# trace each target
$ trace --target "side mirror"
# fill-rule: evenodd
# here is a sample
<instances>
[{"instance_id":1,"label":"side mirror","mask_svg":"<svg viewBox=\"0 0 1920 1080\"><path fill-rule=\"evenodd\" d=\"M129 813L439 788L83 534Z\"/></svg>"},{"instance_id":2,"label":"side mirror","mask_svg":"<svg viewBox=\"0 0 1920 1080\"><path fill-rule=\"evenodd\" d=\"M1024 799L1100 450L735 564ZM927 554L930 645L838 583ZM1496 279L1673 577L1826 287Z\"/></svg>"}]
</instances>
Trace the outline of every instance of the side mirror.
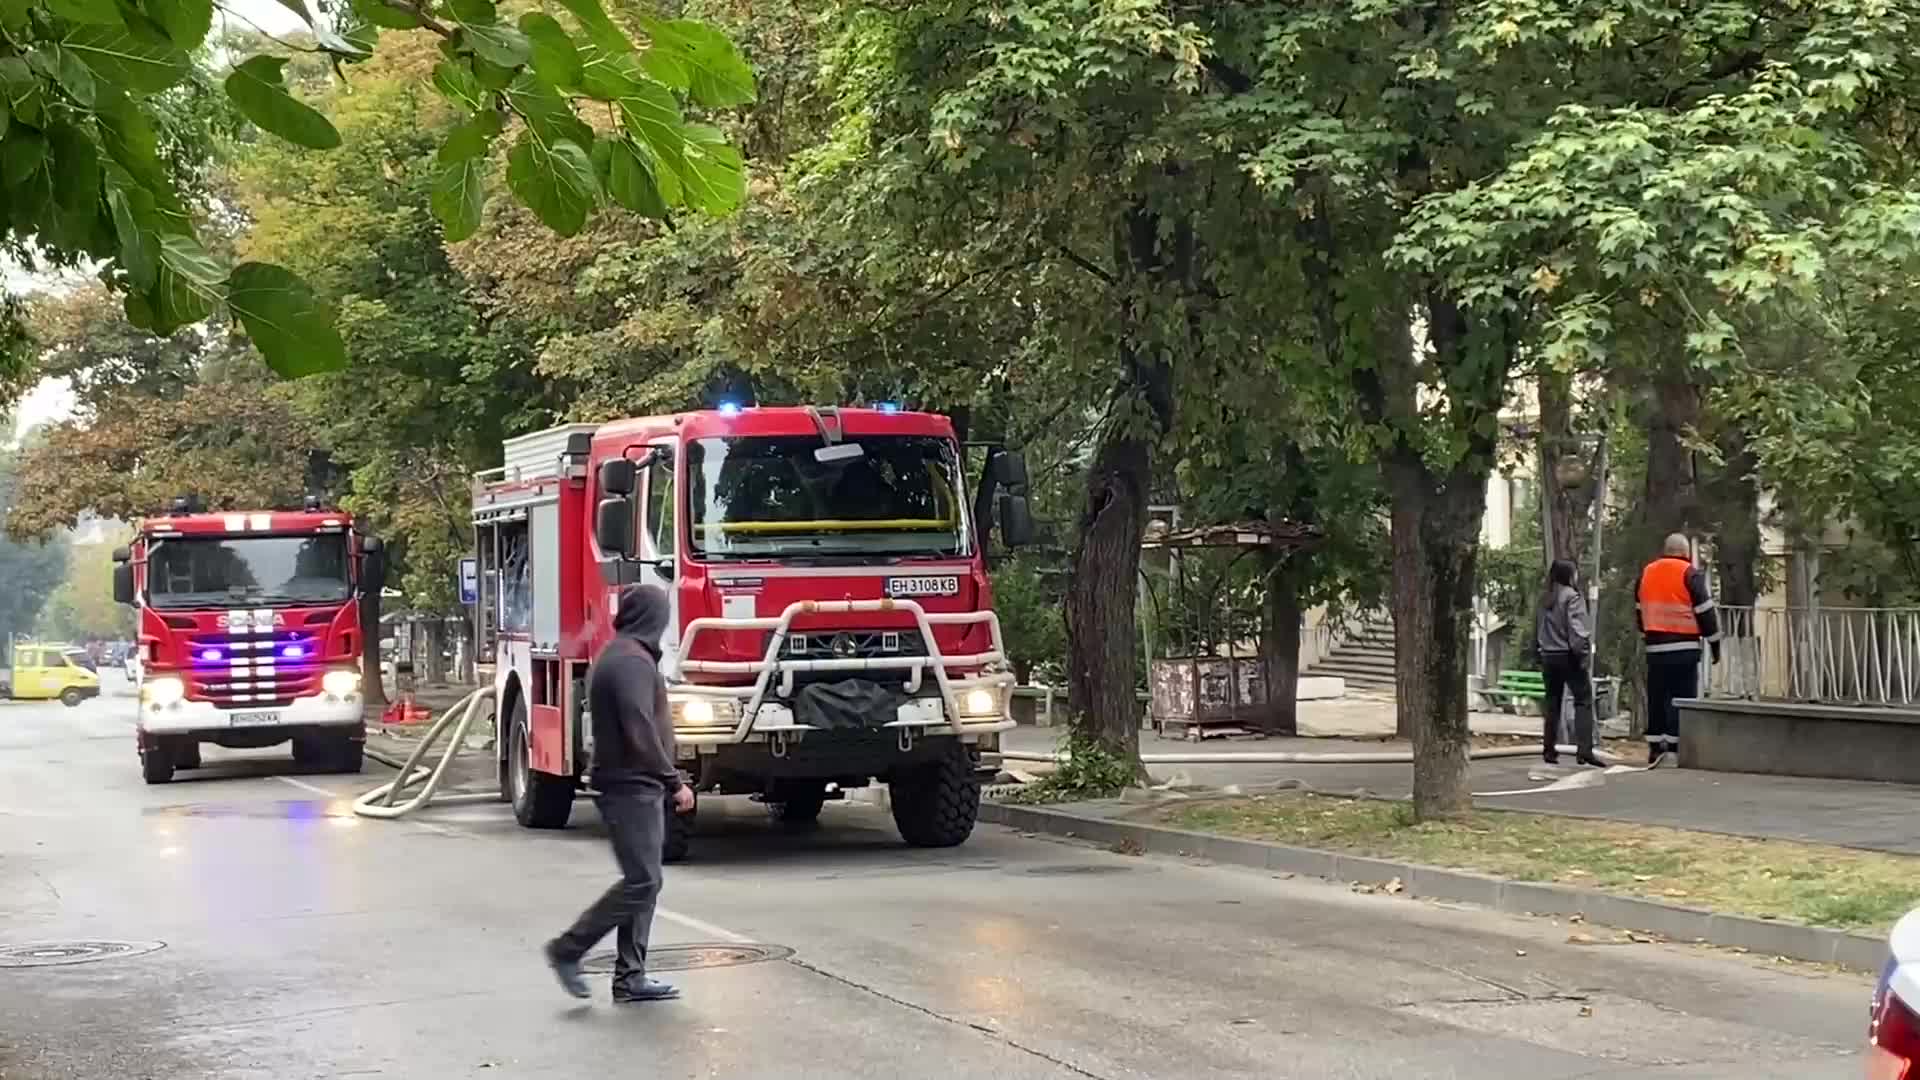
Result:
<instances>
[{"instance_id":1,"label":"side mirror","mask_svg":"<svg viewBox=\"0 0 1920 1080\"><path fill-rule=\"evenodd\" d=\"M360 571L360 592L362 596L380 597L384 587L386 568L386 561L383 542L378 537L369 537L362 541L362 561Z\"/></svg>"},{"instance_id":2,"label":"side mirror","mask_svg":"<svg viewBox=\"0 0 1920 1080\"><path fill-rule=\"evenodd\" d=\"M599 481L601 493L610 496L622 496L631 495L636 489L636 467L634 462L623 457L604 461L599 468Z\"/></svg>"},{"instance_id":3,"label":"side mirror","mask_svg":"<svg viewBox=\"0 0 1920 1080\"><path fill-rule=\"evenodd\" d=\"M670 582L676 579L677 571L675 560L671 557L664 557L654 561L652 565L656 573L666 581Z\"/></svg>"},{"instance_id":4,"label":"side mirror","mask_svg":"<svg viewBox=\"0 0 1920 1080\"><path fill-rule=\"evenodd\" d=\"M634 546L634 527L631 501L624 497L610 497L599 500L596 511L595 536L602 553L627 558L631 556ZM630 468L627 480L632 480Z\"/></svg>"},{"instance_id":5,"label":"side mirror","mask_svg":"<svg viewBox=\"0 0 1920 1080\"><path fill-rule=\"evenodd\" d=\"M1023 489L1029 484L1029 474L1023 454L1017 451L1001 451L994 455L990 466L995 485L1002 488Z\"/></svg>"},{"instance_id":6,"label":"side mirror","mask_svg":"<svg viewBox=\"0 0 1920 1080\"><path fill-rule=\"evenodd\" d=\"M111 560L117 564L124 564L131 561L131 553L129 548L122 546L114 549L111 554Z\"/></svg>"},{"instance_id":7,"label":"side mirror","mask_svg":"<svg viewBox=\"0 0 1920 1080\"><path fill-rule=\"evenodd\" d=\"M135 596L133 568L128 561L117 561L113 569L113 599L117 603L131 606L135 604Z\"/></svg>"},{"instance_id":8,"label":"side mirror","mask_svg":"<svg viewBox=\"0 0 1920 1080\"><path fill-rule=\"evenodd\" d=\"M1027 497L1023 495L1006 494L1001 496L998 515L1002 540L1009 549L1024 546L1033 542L1035 529Z\"/></svg>"}]
</instances>

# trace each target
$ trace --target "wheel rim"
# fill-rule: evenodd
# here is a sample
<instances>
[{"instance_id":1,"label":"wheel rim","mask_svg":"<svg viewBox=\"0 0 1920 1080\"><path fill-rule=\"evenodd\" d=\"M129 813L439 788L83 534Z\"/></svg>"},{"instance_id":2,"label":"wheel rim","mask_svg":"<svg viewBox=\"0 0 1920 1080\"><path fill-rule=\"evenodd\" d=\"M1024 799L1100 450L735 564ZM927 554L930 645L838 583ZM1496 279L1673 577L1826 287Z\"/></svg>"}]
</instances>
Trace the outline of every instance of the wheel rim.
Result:
<instances>
[{"instance_id":1,"label":"wheel rim","mask_svg":"<svg viewBox=\"0 0 1920 1080\"><path fill-rule=\"evenodd\" d=\"M528 773L530 757L530 749L525 724L515 724L510 744L509 777L509 792L512 802L517 806L522 805L529 783Z\"/></svg>"}]
</instances>

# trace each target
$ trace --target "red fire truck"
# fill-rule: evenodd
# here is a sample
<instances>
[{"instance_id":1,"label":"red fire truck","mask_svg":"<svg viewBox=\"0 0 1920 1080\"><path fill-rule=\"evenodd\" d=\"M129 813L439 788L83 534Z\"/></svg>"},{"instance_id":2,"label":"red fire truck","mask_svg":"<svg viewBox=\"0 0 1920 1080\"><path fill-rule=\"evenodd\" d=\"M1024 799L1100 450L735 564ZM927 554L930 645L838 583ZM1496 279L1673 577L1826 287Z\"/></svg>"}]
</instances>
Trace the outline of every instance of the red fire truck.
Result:
<instances>
[{"instance_id":1,"label":"red fire truck","mask_svg":"<svg viewBox=\"0 0 1920 1080\"><path fill-rule=\"evenodd\" d=\"M250 749L292 741L294 761L342 772L360 771L364 742L361 687L364 641L360 597L381 587L381 542L355 534L350 516L310 498L299 511L202 512L192 499L181 499L170 515L142 520L130 547L115 550L114 599L137 608L140 668L137 742L146 782L167 783L177 769L200 768L200 743Z\"/></svg>"},{"instance_id":2,"label":"red fire truck","mask_svg":"<svg viewBox=\"0 0 1920 1080\"><path fill-rule=\"evenodd\" d=\"M774 407L721 409L558 428L506 441L504 467L476 477L474 500L481 597L476 607L481 654L494 656L501 792L525 827L563 828L594 752L585 691L588 665L608 639L619 590L629 583L653 583L669 592L673 613L663 646L679 763L696 792L755 796L785 823L811 822L825 802L877 779L888 783L893 817L905 841L918 846L951 846L965 841L977 818L980 779L995 772L1013 684L992 607L984 555L993 518L1009 547L1028 541L1025 463L1015 451L992 450L981 456L980 483L968 499L964 451L946 417L886 408ZM684 856L693 821L668 809L666 856Z\"/></svg>"}]
</instances>

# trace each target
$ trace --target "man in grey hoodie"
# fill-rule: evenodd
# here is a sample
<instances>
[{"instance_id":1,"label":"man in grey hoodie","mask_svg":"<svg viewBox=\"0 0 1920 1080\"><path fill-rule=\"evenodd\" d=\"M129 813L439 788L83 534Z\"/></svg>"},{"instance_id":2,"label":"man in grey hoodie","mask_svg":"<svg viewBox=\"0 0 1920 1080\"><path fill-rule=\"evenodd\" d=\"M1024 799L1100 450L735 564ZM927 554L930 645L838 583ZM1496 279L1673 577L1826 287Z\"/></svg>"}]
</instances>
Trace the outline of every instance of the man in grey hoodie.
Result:
<instances>
[{"instance_id":1,"label":"man in grey hoodie","mask_svg":"<svg viewBox=\"0 0 1920 1080\"><path fill-rule=\"evenodd\" d=\"M594 739L591 780L622 876L571 928L545 946L547 960L565 991L579 999L591 996L579 969L581 959L610 930L617 931L617 956L611 996L616 1003L659 1001L679 997L677 988L645 977L645 961L652 920L662 881L663 800L671 799L676 813L693 809L693 791L683 784L674 759L674 741L664 679L659 669L660 639L670 616L669 598L659 588L635 585L622 591L613 624L616 636L597 657L589 674L588 693Z\"/></svg>"}]
</instances>

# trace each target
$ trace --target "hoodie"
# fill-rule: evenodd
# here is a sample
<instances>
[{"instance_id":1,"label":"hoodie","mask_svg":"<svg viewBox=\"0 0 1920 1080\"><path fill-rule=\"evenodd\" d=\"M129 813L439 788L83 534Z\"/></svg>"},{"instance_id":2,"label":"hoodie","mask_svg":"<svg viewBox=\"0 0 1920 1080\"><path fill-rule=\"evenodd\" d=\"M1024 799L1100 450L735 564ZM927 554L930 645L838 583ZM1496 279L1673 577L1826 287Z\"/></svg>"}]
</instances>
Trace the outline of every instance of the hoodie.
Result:
<instances>
[{"instance_id":1,"label":"hoodie","mask_svg":"<svg viewBox=\"0 0 1920 1080\"><path fill-rule=\"evenodd\" d=\"M621 591L614 623L615 637L596 658L589 673L588 695L593 727L594 745L591 780L599 791L641 786L674 794L682 784L674 759L674 738L664 679L660 671L661 638L670 616L669 597L657 587L634 585Z\"/></svg>"},{"instance_id":2,"label":"hoodie","mask_svg":"<svg viewBox=\"0 0 1920 1080\"><path fill-rule=\"evenodd\" d=\"M1585 600L1577 589L1563 584L1555 584L1550 596L1539 611L1536 626L1536 649L1542 655L1568 655L1584 658L1591 652L1591 642Z\"/></svg>"}]
</instances>

